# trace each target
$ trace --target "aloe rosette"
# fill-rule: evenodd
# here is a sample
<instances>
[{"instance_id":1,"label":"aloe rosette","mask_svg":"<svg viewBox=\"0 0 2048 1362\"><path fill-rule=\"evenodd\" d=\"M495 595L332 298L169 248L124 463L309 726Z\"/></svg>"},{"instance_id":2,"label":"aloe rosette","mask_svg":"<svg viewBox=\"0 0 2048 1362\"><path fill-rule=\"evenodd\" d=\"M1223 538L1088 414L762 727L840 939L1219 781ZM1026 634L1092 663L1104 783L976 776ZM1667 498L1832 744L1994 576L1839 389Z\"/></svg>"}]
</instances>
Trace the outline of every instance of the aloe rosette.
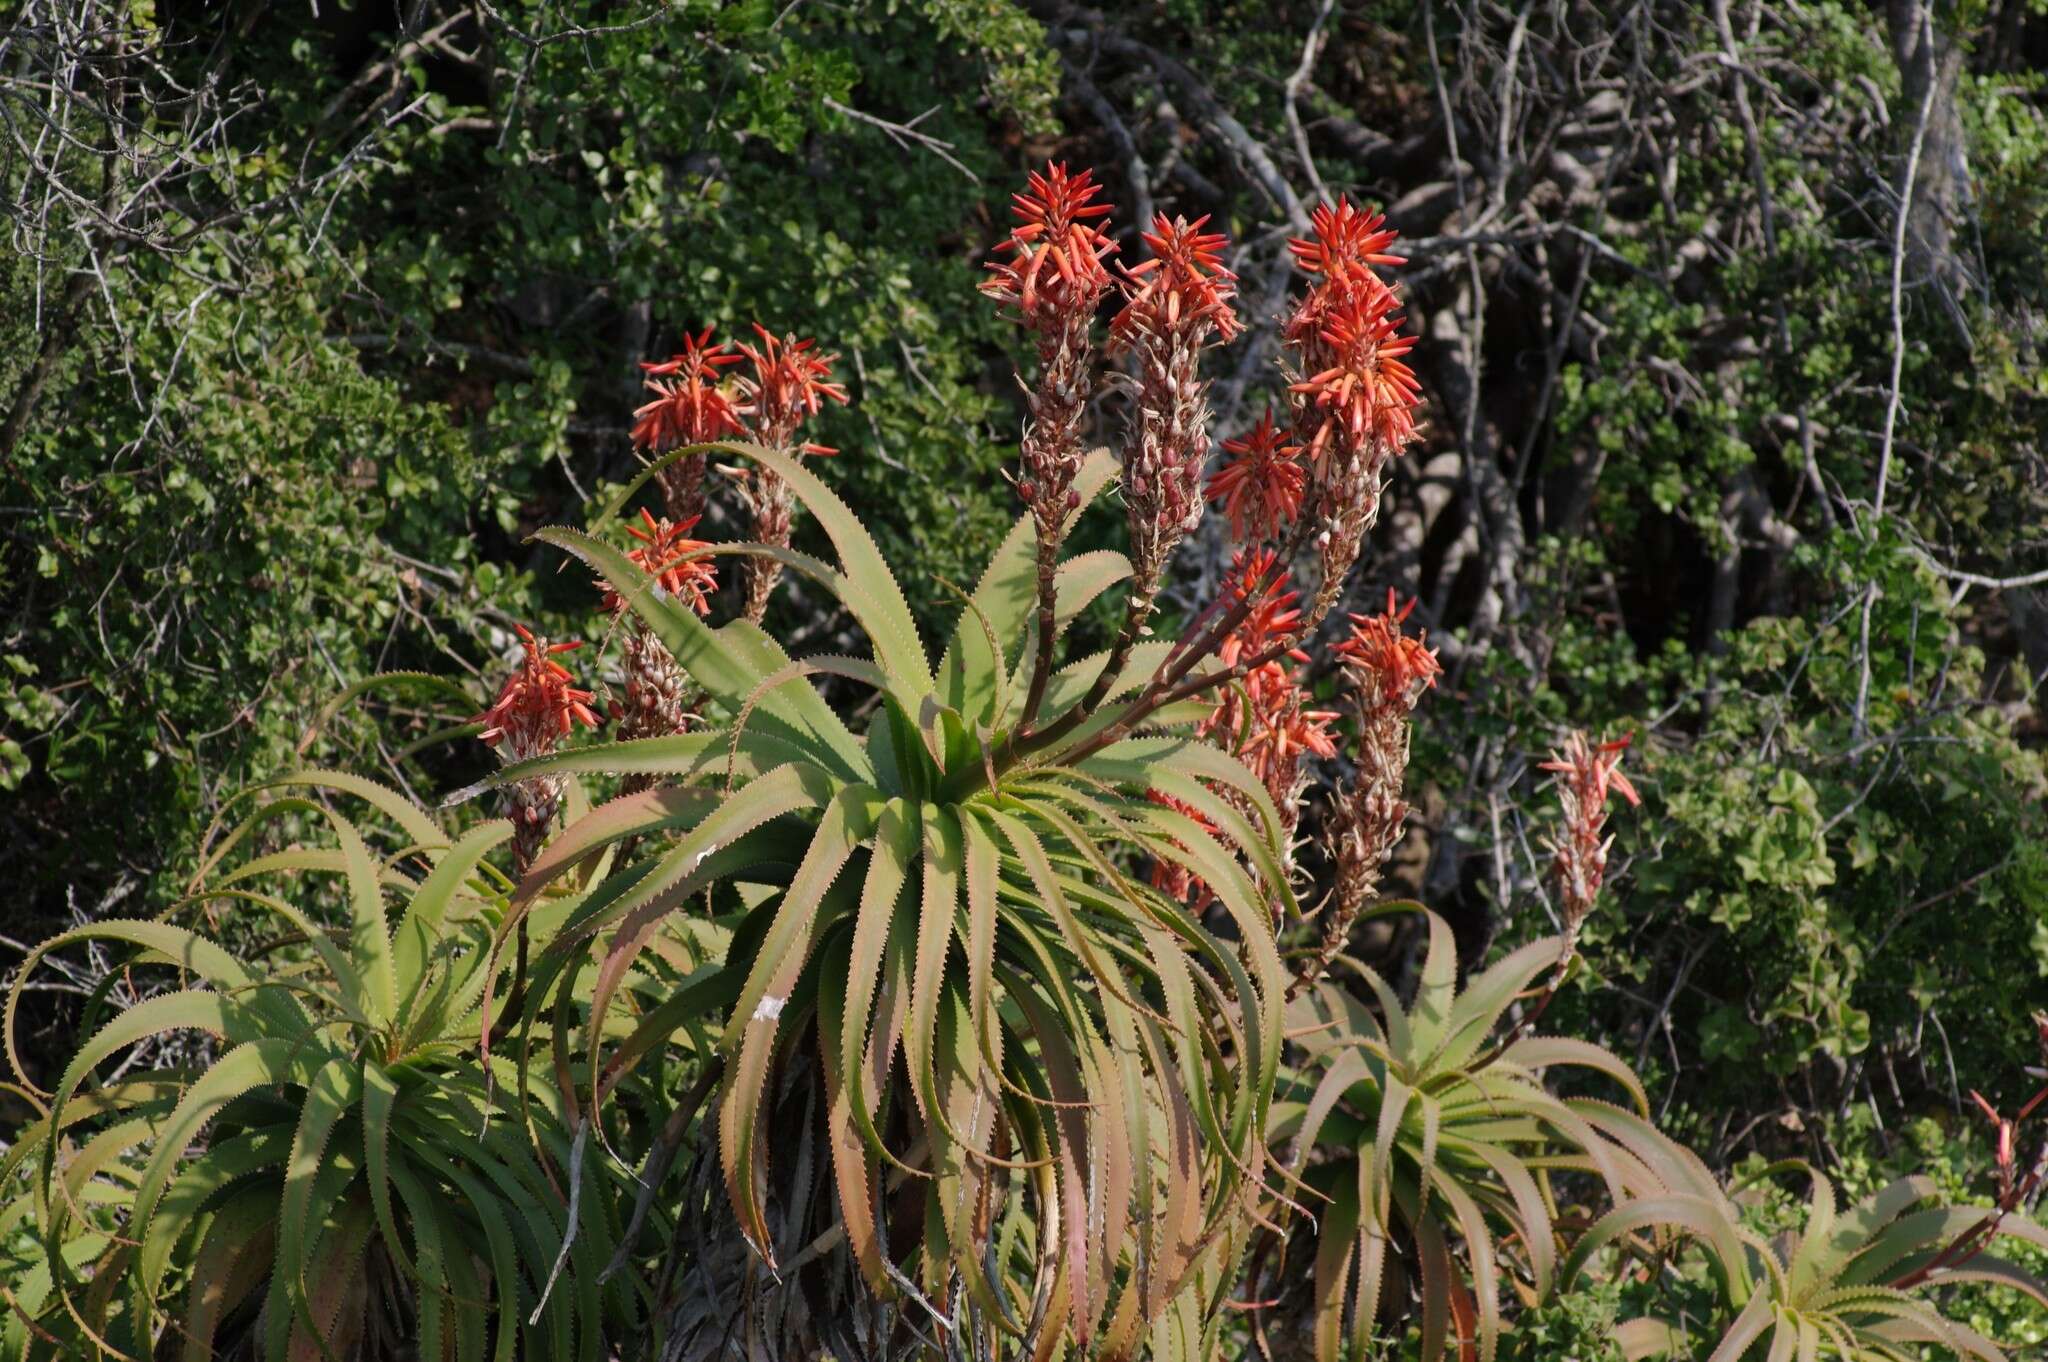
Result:
<instances>
[{"instance_id":1,"label":"aloe rosette","mask_svg":"<svg viewBox=\"0 0 2048 1362\"><path fill-rule=\"evenodd\" d=\"M604 771L670 782L597 808L550 844L514 898L500 940L555 879L608 848L647 837L649 852L599 885L541 958L537 988L602 937L586 1032L592 1111L641 1056L711 1019L708 1060L720 1066L715 1138L740 1229L770 1263L777 1254L765 1118L771 1076L805 1056L817 1066L844 1239L871 1288L888 1295L914 1290L944 1316L960 1303L991 1332L1127 1355L1190 1280L1223 1290L1213 1253L1252 1210L1265 1175L1264 1119L1278 1071L1285 976L1274 939L1272 907L1293 908L1279 853L1279 818L1257 777L1188 730L1210 706L1182 701L1116 728L1124 707L1167 658L1165 642L1133 649L1097 711L1074 715L1058 746L1020 756L1010 738L1038 640L1035 530L1026 517L1001 545L934 667L897 583L853 513L795 458L763 447L720 443L709 450L768 466L788 484L833 543L837 565L777 546L725 543L705 551L766 557L828 589L866 632L872 656L792 659L745 619L714 628L596 535L551 528L538 536L585 561L709 696L711 726L702 732L595 746L504 769L493 782ZM732 951L637 1019L624 1042L605 1053L621 983L667 919L701 900L732 922ZM1056 629L1131 572L1122 554L1090 552L1059 565ZM1152 858L1182 865L1213 889L1221 908L1213 925L1142 882ZM1085 698L1107 661L1099 654L1053 672L1042 713L1056 721ZM858 737L808 679L822 673L855 683L876 697ZM917 1218L922 1249L900 1264L889 1254L888 1215ZM1105 486L1113 465L1098 452L1079 475L1075 514ZM658 462L622 492L601 526L664 466ZM1215 828L1147 797L1168 792Z\"/></svg>"},{"instance_id":2,"label":"aloe rosette","mask_svg":"<svg viewBox=\"0 0 2048 1362\"><path fill-rule=\"evenodd\" d=\"M564 1185L561 1169L576 1167L568 1114L552 1084L533 1084L509 1054L479 1070L481 1002L495 960L491 941L510 887L484 859L514 834L508 821L490 821L452 839L426 814L373 781L316 771L253 790L258 806L211 849L186 904L254 911L286 932L248 964L207 935L169 921L107 920L56 936L32 952L7 999L7 1045L18 1074L13 1022L24 982L49 953L89 941L131 951L130 970L171 969L179 984L121 1011L86 1039L0 1163L0 1187L26 1185L0 1212L0 1226L41 1241L9 1285L9 1355L207 1356L236 1347L270 1359L352 1356L380 1341L416 1340L420 1357L508 1359L523 1355L598 1356L608 1327L629 1327L637 1309L628 1277L600 1286L616 1197ZM140 1042L177 1033L211 1038L212 1059L196 1066L93 1082L95 1069ZM379 855L353 821L330 808L337 796L365 801L395 829L396 852ZM325 830L331 842L233 859L285 819ZM342 901L347 916L333 926L278 885L304 886L308 902Z\"/></svg>"},{"instance_id":3,"label":"aloe rosette","mask_svg":"<svg viewBox=\"0 0 2048 1362\"><path fill-rule=\"evenodd\" d=\"M1377 970L1350 957L1337 957L1362 993L1329 981L1294 1002L1287 1020L1304 1053L1285 1075L1270 1129L1313 1214L1310 1320L1317 1359L1353 1356L1418 1303L1421 1357L1432 1362L1451 1349L1490 1362L1498 1349L1507 1299L1530 1305L1552 1292L1564 1250L1556 1178L1571 1175L1619 1202L1667 1191L1672 1179L1692 1176L1684 1154L1651 1127L1642 1085L1623 1061L1590 1042L1502 1029L1510 1008L1560 956L1562 941L1549 937L1525 944L1458 986L1458 953L1448 924L1413 904L1388 902L1365 917L1422 912L1425 942L1414 994L1407 1002ZM1581 1069L1621 1088L1626 1104L1554 1094L1546 1076L1567 1069Z\"/></svg>"},{"instance_id":4,"label":"aloe rosette","mask_svg":"<svg viewBox=\"0 0 2048 1362\"><path fill-rule=\"evenodd\" d=\"M1766 1239L1743 1224L1738 1208L1710 1177L1697 1185L1616 1208L1589 1229L1560 1271L1568 1285L1600 1250L1651 1224L1678 1227L1698 1244L1727 1316L1719 1335L1702 1335L1652 1315L1622 1324L1618 1336L1629 1359L1703 1356L1714 1362L1915 1362L1928 1346L1978 1362L2006 1362L2008 1355L1991 1340L1944 1312L1933 1292L1954 1283L1984 1283L2012 1288L2048 1306L2048 1285L2005 1258L1981 1250L2000 1235L2048 1249L2048 1232L2022 1214L1991 1207L1941 1205L1932 1180L1918 1176L1899 1178L1848 1207L1842 1207L1828 1176L1795 1161L1766 1171L1797 1169L1809 1175L1810 1189L1804 1225ZM1976 1247L1966 1254L1954 1251L1959 1241Z\"/></svg>"}]
</instances>

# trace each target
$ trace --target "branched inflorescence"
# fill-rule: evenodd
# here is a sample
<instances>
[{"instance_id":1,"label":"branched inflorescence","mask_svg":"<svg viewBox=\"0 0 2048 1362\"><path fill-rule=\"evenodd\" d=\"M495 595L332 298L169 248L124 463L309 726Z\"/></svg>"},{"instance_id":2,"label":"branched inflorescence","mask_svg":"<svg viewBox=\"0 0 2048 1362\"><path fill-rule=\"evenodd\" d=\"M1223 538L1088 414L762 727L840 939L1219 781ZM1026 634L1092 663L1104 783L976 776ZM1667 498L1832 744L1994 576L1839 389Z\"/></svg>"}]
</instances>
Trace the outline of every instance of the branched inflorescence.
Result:
<instances>
[{"instance_id":1,"label":"branched inflorescence","mask_svg":"<svg viewBox=\"0 0 2048 1362\"><path fill-rule=\"evenodd\" d=\"M749 402L743 413L746 434L758 445L787 453L824 456L838 452L834 448L796 438L802 427L819 413L826 398L843 405L849 400L845 387L829 380L836 355L818 353L815 341L791 334L780 338L756 323L757 345L740 344L738 348L751 367L738 381ZM752 515L754 542L774 548L787 548L791 541L794 498L784 479L770 468L759 465L727 470ZM769 597L781 571L781 564L765 557L749 561L744 617L757 623L764 617Z\"/></svg>"},{"instance_id":2,"label":"branched inflorescence","mask_svg":"<svg viewBox=\"0 0 2048 1362\"><path fill-rule=\"evenodd\" d=\"M648 389L656 394L656 399L636 409L632 440L650 455L739 435L746 410L722 380L719 371L744 359L724 343L710 344L711 327L697 335L684 337L684 351L658 363L642 363ZM664 466L657 476L669 518L677 522L698 520L704 511L706 455L687 455Z\"/></svg>"},{"instance_id":3,"label":"branched inflorescence","mask_svg":"<svg viewBox=\"0 0 2048 1362\"><path fill-rule=\"evenodd\" d=\"M1240 549L1225 580L1224 601L1243 618L1218 648L1218 659L1228 667L1265 657L1218 695L1216 706L1199 728L1203 735L1240 758L1265 786L1279 814L1285 836L1282 851L1291 852L1310 757L1332 758L1337 751L1332 723L1340 716L1334 711L1314 709L1300 680L1299 665L1308 662L1307 652L1289 645L1273 656L1274 650L1297 636L1300 618L1299 593L1291 589L1272 549Z\"/></svg>"},{"instance_id":4,"label":"branched inflorescence","mask_svg":"<svg viewBox=\"0 0 2048 1362\"><path fill-rule=\"evenodd\" d=\"M595 728L600 720L589 706L593 693L574 687L572 675L554 658L582 647L581 641L549 643L521 625L516 627L524 651L520 667L504 684L492 705L476 718L483 726L479 738L496 749L502 763L509 765L548 755L579 723ZM523 876L544 841L563 795L563 778L558 776L521 779L506 786L507 813L514 825L514 855L517 874Z\"/></svg>"}]
</instances>

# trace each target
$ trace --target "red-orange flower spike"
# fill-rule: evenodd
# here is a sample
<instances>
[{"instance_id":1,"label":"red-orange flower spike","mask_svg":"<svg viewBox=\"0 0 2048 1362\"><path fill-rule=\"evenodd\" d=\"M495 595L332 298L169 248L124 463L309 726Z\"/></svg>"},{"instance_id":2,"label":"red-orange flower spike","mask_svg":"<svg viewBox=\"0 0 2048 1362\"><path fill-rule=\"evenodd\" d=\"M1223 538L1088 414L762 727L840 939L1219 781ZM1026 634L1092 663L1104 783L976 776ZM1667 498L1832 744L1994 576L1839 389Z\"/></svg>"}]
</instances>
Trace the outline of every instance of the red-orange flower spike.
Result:
<instances>
[{"instance_id":1,"label":"red-orange flower spike","mask_svg":"<svg viewBox=\"0 0 2048 1362\"><path fill-rule=\"evenodd\" d=\"M1242 659L1261 655L1277 643L1292 636L1300 624L1299 592L1288 589L1287 573L1279 569L1277 557L1270 548L1238 551L1225 578L1222 609L1230 611L1249 598L1253 602L1241 621L1218 649L1219 660L1226 666L1235 666ZM1293 647L1283 656L1296 661L1308 661L1307 653Z\"/></svg>"},{"instance_id":2,"label":"red-orange flower spike","mask_svg":"<svg viewBox=\"0 0 2048 1362\"><path fill-rule=\"evenodd\" d=\"M718 369L741 362L742 355L729 352L726 343L709 344L712 327L695 336L685 336L683 352L659 363L642 362L647 388L658 396L636 410L631 437L636 444L656 453L683 446L705 443L741 433L742 410L721 387Z\"/></svg>"},{"instance_id":3,"label":"red-orange flower spike","mask_svg":"<svg viewBox=\"0 0 2048 1362\"><path fill-rule=\"evenodd\" d=\"M990 276L980 287L983 293L1018 311L1020 321L1034 331L1057 331L1064 320L1077 312L1092 309L1110 280L1104 261L1116 250L1113 242L1091 220L1109 214L1109 205L1091 202L1101 190L1089 169L1073 174L1057 161L1030 176L1027 191L1013 196L1013 214L1022 221L996 249L1011 253L1014 259L989 263Z\"/></svg>"},{"instance_id":4,"label":"red-orange flower spike","mask_svg":"<svg viewBox=\"0 0 2048 1362\"><path fill-rule=\"evenodd\" d=\"M508 761L519 761L546 754L579 723L595 728L598 724L597 715L588 707L593 693L573 687L571 674L553 658L582 647L580 640L551 644L534 636L524 625L516 626L525 654L521 668L507 680L493 704L475 720L485 725L479 736L485 743L501 747L501 756Z\"/></svg>"},{"instance_id":5,"label":"red-orange flower spike","mask_svg":"<svg viewBox=\"0 0 2048 1362\"><path fill-rule=\"evenodd\" d=\"M688 536L699 520L695 516L676 522L665 517L658 520L643 507L640 526L628 525L627 532L642 544L629 552L627 557L656 580L657 588L688 603L700 616L710 613L708 594L717 587L716 567L708 557L697 557L711 545ZM617 613L625 602L608 582L602 586L601 608L608 613Z\"/></svg>"},{"instance_id":6,"label":"red-orange flower spike","mask_svg":"<svg viewBox=\"0 0 2048 1362\"><path fill-rule=\"evenodd\" d=\"M1433 685L1441 670L1435 651L1426 647L1424 636L1409 637L1402 632L1401 626L1417 604L1412 598L1405 606L1398 606L1396 593L1389 587L1385 612L1377 615L1351 614L1351 634L1335 648L1339 658L1360 680L1370 704L1412 709L1422 693Z\"/></svg>"},{"instance_id":7,"label":"red-orange flower spike","mask_svg":"<svg viewBox=\"0 0 2048 1362\"><path fill-rule=\"evenodd\" d=\"M816 341L791 334L779 339L756 322L753 328L759 338L759 346L740 344L737 349L751 364L752 374L740 380L752 404L750 423L755 440L770 448L791 448L796 431L804 421L817 415L825 398L844 405L850 399L843 385L829 381L837 355L816 353ZM830 455L837 450L811 442L797 447L799 453Z\"/></svg>"},{"instance_id":8,"label":"red-orange flower spike","mask_svg":"<svg viewBox=\"0 0 2048 1362\"><path fill-rule=\"evenodd\" d=\"M1333 360L1329 367L1291 386L1291 391L1305 395L1323 416L1308 446L1319 469L1331 437L1340 435L1356 446L1372 439L1388 452L1397 451L1414 434L1414 413L1421 400L1421 388L1411 368L1400 358L1411 350L1416 339L1398 333L1403 315L1393 310L1398 300L1389 289L1370 298L1351 301L1327 317L1321 336Z\"/></svg>"},{"instance_id":9,"label":"red-orange flower spike","mask_svg":"<svg viewBox=\"0 0 2048 1362\"><path fill-rule=\"evenodd\" d=\"M1302 758L1308 754L1329 759L1337 754L1330 725L1339 717L1335 711L1305 710L1303 692L1289 680L1272 688L1267 705L1255 705L1252 733L1245 745L1245 754L1254 771L1266 776L1270 789L1290 784Z\"/></svg>"},{"instance_id":10,"label":"red-orange flower spike","mask_svg":"<svg viewBox=\"0 0 2048 1362\"><path fill-rule=\"evenodd\" d=\"M1207 480L1206 493L1210 500L1220 503L1231 521L1233 535L1241 541L1271 537L1299 516L1306 484L1306 471L1295 457L1300 451L1274 423L1272 409L1268 407L1257 426L1244 436L1223 442L1223 451L1231 457Z\"/></svg>"},{"instance_id":11,"label":"red-orange flower spike","mask_svg":"<svg viewBox=\"0 0 2048 1362\"><path fill-rule=\"evenodd\" d=\"M1384 215L1356 208L1342 196L1335 205L1321 203L1311 212L1311 239L1290 239L1289 246L1298 266L1307 273L1337 276L1375 266L1401 266L1407 258L1386 253L1386 248L1396 240L1398 233L1385 227Z\"/></svg>"},{"instance_id":12,"label":"red-orange flower spike","mask_svg":"<svg viewBox=\"0 0 2048 1362\"><path fill-rule=\"evenodd\" d=\"M1157 214L1151 231L1141 235L1154 257L1123 271L1130 283L1128 303L1111 324L1111 351L1130 344L1136 331L1192 330L1205 321L1212 326L1218 339L1227 342L1244 329L1231 304L1236 276L1222 265L1222 252L1229 239L1223 233L1204 233L1200 230L1209 220L1206 215L1193 221Z\"/></svg>"}]
</instances>

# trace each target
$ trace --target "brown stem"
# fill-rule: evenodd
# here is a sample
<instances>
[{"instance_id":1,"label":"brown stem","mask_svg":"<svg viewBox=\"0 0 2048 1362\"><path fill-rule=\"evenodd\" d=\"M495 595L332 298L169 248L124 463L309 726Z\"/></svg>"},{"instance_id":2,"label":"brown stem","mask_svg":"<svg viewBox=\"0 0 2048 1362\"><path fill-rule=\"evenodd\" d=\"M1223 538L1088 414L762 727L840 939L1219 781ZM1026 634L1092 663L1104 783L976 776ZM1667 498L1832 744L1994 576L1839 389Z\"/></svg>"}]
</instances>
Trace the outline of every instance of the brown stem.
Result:
<instances>
[{"instance_id":1,"label":"brown stem","mask_svg":"<svg viewBox=\"0 0 2048 1362\"><path fill-rule=\"evenodd\" d=\"M1036 537L1037 551L1037 645L1032 674L1023 711L1014 731L1028 735L1041 707L1053 668L1056 616L1056 572L1060 540L1041 519Z\"/></svg>"},{"instance_id":2,"label":"brown stem","mask_svg":"<svg viewBox=\"0 0 2048 1362\"><path fill-rule=\"evenodd\" d=\"M517 929L514 977L503 1008L492 1026L492 1040L501 1039L511 1032L515 1019L523 1009L527 978L529 951L529 928L527 918L522 915ZM523 884L531 867L532 855L523 849L515 850L514 884Z\"/></svg>"},{"instance_id":3,"label":"brown stem","mask_svg":"<svg viewBox=\"0 0 2048 1362\"><path fill-rule=\"evenodd\" d=\"M2015 1181L1995 1203L1993 1215L1964 1230L1931 1260L1920 1268L1892 1281L1893 1289L1906 1290L1926 1282L1937 1272L1962 1266L1980 1253L1997 1234L2005 1218L2034 1195L2048 1171L2048 1148L2044 1148L2044 1156L2036 1159L2033 1169L2025 1179ZM2044 1085L2021 1109L2015 1123L2022 1121L2048 1098L2048 1085Z\"/></svg>"},{"instance_id":4,"label":"brown stem","mask_svg":"<svg viewBox=\"0 0 2048 1362\"><path fill-rule=\"evenodd\" d=\"M1191 687L1169 690L1200 662L1215 653L1256 606L1269 582L1242 583L1237 599L1221 616L1205 611L1190 627L1144 690L1104 734L1061 758L1064 763L1095 752L1163 705L1224 682L1271 661L1299 643L1315 623L1309 622L1280 644L1259 656L1253 663L1210 675ZM1082 723L1107 694L1123 664L1114 654L1082 703L1071 708L1042 732L1015 733L1001 744L991 763L998 775L1010 769L1023 756L1057 743ZM1285 564L1300 547L1306 533L1298 528L1283 553L1276 555L1275 564Z\"/></svg>"}]
</instances>

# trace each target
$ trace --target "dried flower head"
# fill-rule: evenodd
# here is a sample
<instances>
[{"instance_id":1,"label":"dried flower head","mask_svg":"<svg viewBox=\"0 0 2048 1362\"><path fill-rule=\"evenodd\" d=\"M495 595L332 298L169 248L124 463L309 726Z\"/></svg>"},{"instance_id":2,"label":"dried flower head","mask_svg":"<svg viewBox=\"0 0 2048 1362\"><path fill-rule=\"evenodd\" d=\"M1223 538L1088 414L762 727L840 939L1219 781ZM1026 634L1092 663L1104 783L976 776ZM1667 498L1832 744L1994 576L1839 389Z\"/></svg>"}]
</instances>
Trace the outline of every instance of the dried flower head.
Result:
<instances>
[{"instance_id":1,"label":"dried flower head","mask_svg":"<svg viewBox=\"0 0 2048 1362\"><path fill-rule=\"evenodd\" d=\"M1640 796L1619 767L1630 737L1593 745L1583 732L1573 731L1541 769L1560 774L1557 789L1563 825L1553 842L1555 870L1560 882L1567 928L1567 956L1579 925L1595 903L1603 883L1612 838L1602 838L1610 792L1617 791L1632 805L1640 805Z\"/></svg>"},{"instance_id":2,"label":"dried flower head","mask_svg":"<svg viewBox=\"0 0 2048 1362\"><path fill-rule=\"evenodd\" d=\"M627 533L639 541L640 547L629 551L628 558L656 580L656 588L688 603L700 616L710 613L709 593L717 588L716 564L702 554L711 547L709 543L689 537L697 522L696 516L677 522L665 517L658 519L643 507L640 525L627 525ZM613 615L623 609L623 600L609 583L601 582L601 609Z\"/></svg>"},{"instance_id":3,"label":"dried flower head","mask_svg":"<svg viewBox=\"0 0 2048 1362\"><path fill-rule=\"evenodd\" d=\"M1223 442L1222 448L1229 457L1209 479L1205 490L1211 501L1219 502L1231 521L1233 536L1241 541L1272 537L1299 515L1306 483L1307 472L1295 457L1300 451L1274 423L1272 410L1268 406L1258 424L1244 436Z\"/></svg>"}]
</instances>

